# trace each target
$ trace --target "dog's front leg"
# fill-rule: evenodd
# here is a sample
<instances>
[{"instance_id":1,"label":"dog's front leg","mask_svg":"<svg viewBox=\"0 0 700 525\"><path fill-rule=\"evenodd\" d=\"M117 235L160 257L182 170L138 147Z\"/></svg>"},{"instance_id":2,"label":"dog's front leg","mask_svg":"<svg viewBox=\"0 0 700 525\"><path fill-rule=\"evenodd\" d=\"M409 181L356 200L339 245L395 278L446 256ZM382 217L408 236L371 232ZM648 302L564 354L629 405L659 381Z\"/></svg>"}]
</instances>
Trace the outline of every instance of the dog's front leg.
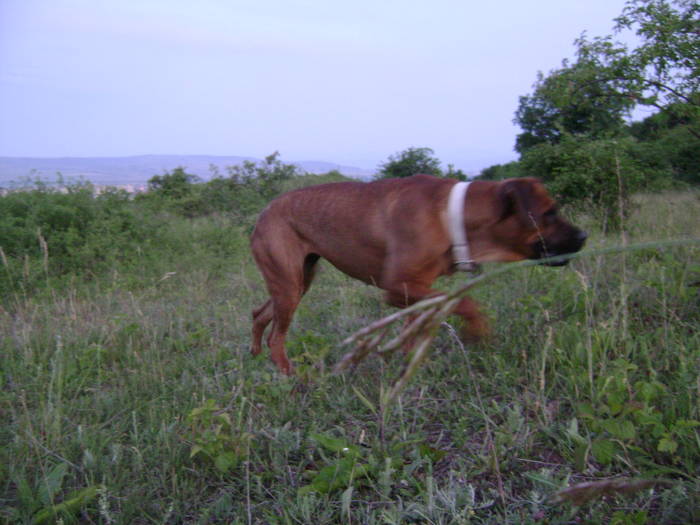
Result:
<instances>
[{"instance_id":1,"label":"dog's front leg","mask_svg":"<svg viewBox=\"0 0 700 525\"><path fill-rule=\"evenodd\" d=\"M385 286L386 293L385 298L387 303L398 308L405 308L423 299L441 294L441 292L434 290L422 283L413 283L405 281L392 286Z\"/></svg>"},{"instance_id":2,"label":"dog's front leg","mask_svg":"<svg viewBox=\"0 0 700 525\"><path fill-rule=\"evenodd\" d=\"M481 312L477 303L468 297L464 297L460 302L453 313L459 316L464 320L465 324L462 330L463 337L468 341L472 341L480 339L486 336L490 333L490 324L487 317Z\"/></svg>"},{"instance_id":3,"label":"dog's front leg","mask_svg":"<svg viewBox=\"0 0 700 525\"><path fill-rule=\"evenodd\" d=\"M477 303L470 298L466 297L460 301L455 309L454 314L464 319L465 325L462 331L463 335L466 339L471 341L479 339L489 334L490 330L490 326L487 317L481 312ZM386 300L388 304L400 308L405 308L423 299L443 294L443 292L436 291L423 283L408 282L404 281L386 292Z\"/></svg>"},{"instance_id":4,"label":"dog's front leg","mask_svg":"<svg viewBox=\"0 0 700 525\"><path fill-rule=\"evenodd\" d=\"M399 308L404 308L427 297L432 296L439 295L440 293L424 285L416 284L402 283L391 290L387 290L385 297L387 303L392 306ZM413 337L406 340L403 344L401 350L406 356L412 351L415 345L415 338ZM418 315L412 314L405 319L404 325L404 329L412 323Z\"/></svg>"}]
</instances>

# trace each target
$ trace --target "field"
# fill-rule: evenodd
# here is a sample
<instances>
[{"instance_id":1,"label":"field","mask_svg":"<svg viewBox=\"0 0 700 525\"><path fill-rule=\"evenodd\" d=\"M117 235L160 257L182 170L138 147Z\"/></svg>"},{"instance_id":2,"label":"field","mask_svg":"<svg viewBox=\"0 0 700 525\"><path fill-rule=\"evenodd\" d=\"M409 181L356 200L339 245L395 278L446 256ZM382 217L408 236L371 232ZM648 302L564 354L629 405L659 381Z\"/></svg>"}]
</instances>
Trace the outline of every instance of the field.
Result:
<instances>
[{"instance_id":1,"label":"field","mask_svg":"<svg viewBox=\"0 0 700 525\"><path fill-rule=\"evenodd\" d=\"M11 523L255 523L288 524L373 523L550 523L684 524L700 522L700 250L697 245L579 258L564 269L537 267L518 269L473 291L491 317L494 335L478 345L463 345L447 325L439 332L430 358L391 406L381 400L401 371L402 361L369 356L352 374L333 375L330 370L346 350L339 343L355 331L391 312L377 290L353 281L326 264L298 310L287 344L299 376L280 377L265 353L255 359L249 355L250 312L267 297L247 247L250 225L217 214L190 219L172 215L160 223L157 242L145 243L107 271L82 272L56 283L49 280L51 244L37 262L20 267L0 262L10 281L45 277L47 286L13 287L0 305L0 521ZM637 206L621 232L602 234L589 216L580 215L574 219L590 232L588 248L674 238L700 238L700 194L691 191L637 196ZM558 491L584 482L618 480L598 487L600 494L586 501L557 500ZM439 282L441 289L456 288L465 277L459 275Z\"/></svg>"}]
</instances>

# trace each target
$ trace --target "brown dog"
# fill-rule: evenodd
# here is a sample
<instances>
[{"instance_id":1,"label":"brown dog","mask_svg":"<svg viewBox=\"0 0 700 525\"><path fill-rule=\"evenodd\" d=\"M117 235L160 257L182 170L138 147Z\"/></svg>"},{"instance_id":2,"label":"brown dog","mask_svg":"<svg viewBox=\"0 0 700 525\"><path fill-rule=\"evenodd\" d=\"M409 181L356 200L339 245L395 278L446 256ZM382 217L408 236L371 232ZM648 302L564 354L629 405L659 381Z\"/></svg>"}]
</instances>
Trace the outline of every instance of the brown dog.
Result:
<instances>
[{"instance_id":1,"label":"brown dog","mask_svg":"<svg viewBox=\"0 0 700 525\"><path fill-rule=\"evenodd\" d=\"M273 200L261 214L251 238L252 251L271 297L253 313L252 355L260 354L262 336L269 323L274 322L267 340L273 361L282 373L291 374L292 368L285 351L285 338L296 307L311 283L317 261L322 257L350 276L385 290L387 303L397 307L405 307L436 293L431 287L437 277L455 272L451 238L447 216L448 196L457 181L425 175L417 175L403 179L389 179L370 182L346 182L318 185L289 192ZM472 260L478 262L534 259L579 251L587 235L560 217L555 203L537 179L521 178L498 182L476 181L469 186L461 222L466 233ZM485 335L487 322L472 299L464 298L454 312L467 322L467 331L474 336Z\"/></svg>"}]
</instances>

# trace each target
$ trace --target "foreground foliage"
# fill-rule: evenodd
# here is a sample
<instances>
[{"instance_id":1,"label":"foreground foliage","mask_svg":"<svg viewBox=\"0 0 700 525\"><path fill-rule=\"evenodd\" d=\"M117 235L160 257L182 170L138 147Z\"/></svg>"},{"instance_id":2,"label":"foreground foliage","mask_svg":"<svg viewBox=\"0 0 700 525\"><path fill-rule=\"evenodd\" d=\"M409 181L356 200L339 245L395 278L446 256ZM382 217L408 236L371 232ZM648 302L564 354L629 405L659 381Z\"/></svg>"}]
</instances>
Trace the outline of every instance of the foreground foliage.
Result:
<instances>
[{"instance_id":1,"label":"foreground foliage","mask_svg":"<svg viewBox=\"0 0 700 525\"><path fill-rule=\"evenodd\" d=\"M516 272L474 293L493 316L495 335L483 344L464 346L448 328L440 331L430 359L389 409L381 402L401 370L401 362L370 359L350 375L332 376L329 369L342 357L341 339L392 310L381 305L379 293L325 267L300 306L288 346L299 377L280 378L267 358L249 356L250 312L266 295L246 245L250 222L225 213L192 218L163 209L145 212L142 203L127 202L111 205L136 219L134 227L158 225L157 229L121 239L119 228L103 229L105 238L86 233L74 222L69 236L50 238L44 226L45 250L32 246L26 269L3 263L2 271L13 276L0 308L0 442L0 520L18 523L312 523L601 523L689 523L700 520L699 336L698 249L680 248L577 260L565 269L533 268ZM621 226L627 241L699 236L700 198L693 192L644 196ZM119 245L102 267L83 267L58 275L53 266L81 263L59 243L83 239L80 254ZM589 230L591 247L618 244L624 239L599 233L592 218L582 214L576 220ZM580 505L553 499L560 490L577 485L567 493ZM459 277L443 281L442 288L458 287ZM18 287L17 275L26 281L41 285Z\"/></svg>"}]
</instances>

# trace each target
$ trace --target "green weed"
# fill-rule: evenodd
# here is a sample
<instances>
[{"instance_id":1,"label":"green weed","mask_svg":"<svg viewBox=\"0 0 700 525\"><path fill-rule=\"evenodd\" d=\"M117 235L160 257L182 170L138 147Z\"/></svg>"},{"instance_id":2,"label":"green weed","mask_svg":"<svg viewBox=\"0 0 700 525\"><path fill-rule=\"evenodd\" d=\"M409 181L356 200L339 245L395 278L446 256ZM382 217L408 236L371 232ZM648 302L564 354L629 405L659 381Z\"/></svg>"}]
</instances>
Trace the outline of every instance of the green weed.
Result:
<instances>
[{"instance_id":1,"label":"green weed","mask_svg":"<svg viewBox=\"0 0 700 525\"><path fill-rule=\"evenodd\" d=\"M84 523L608 523L692 523L700 520L700 378L700 320L698 248L680 248L577 260L565 269L525 268L473 292L493 318L494 336L479 345L462 345L445 325L439 328L430 356L389 409L383 401L403 366L399 355L387 362L369 356L353 373L336 377L329 372L343 354L342 339L389 312L378 291L355 282L325 264L300 307L289 336L290 355L301 375L293 379L280 377L266 355L250 357L250 313L267 295L247 248L246 227L221 214L189 219L162 213L157 233L100 266L87 265L58 275L48 234L48 284L38 238L32 237L27 281L22 256L0 264L7 279L0 312L0 522L29 523L38 520ZM634 197L640 204L626 222L629 242L699 236L700 200L691 192ZM552 500L560 490L621 477L671 481L671 485L652 485L625 496L615 491L580 505ZM620 237L605 236L581 215L592 246L616 245ZM459 277L437 283L440 289L457 289Z\"/></svg>"}]
</instances>

